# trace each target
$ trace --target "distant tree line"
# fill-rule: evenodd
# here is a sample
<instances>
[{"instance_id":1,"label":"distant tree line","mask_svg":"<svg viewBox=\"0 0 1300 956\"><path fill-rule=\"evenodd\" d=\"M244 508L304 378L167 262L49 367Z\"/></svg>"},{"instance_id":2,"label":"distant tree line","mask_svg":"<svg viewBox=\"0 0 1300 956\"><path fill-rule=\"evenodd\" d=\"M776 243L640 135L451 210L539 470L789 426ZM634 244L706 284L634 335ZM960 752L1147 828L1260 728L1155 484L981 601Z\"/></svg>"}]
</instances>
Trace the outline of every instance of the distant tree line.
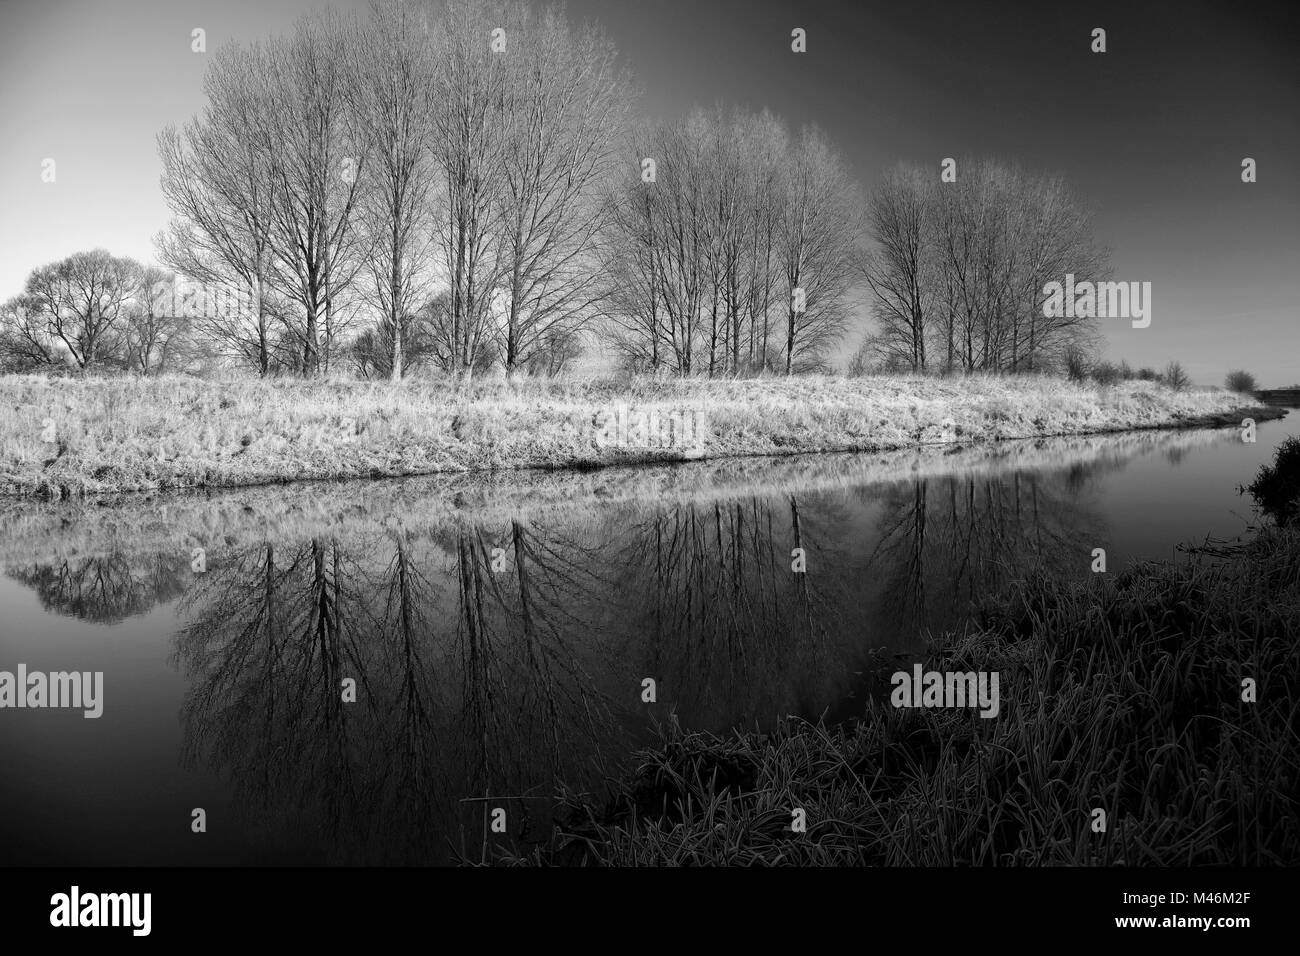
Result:
<instances>
[{"instance_id":1,"label":"distant tree line","mask_svg":"<svg viewBox=\"0 0 1300 956\"><path fill-rule=\"evenodd\" d=\"M205 108L189 122L160 132L161 188L174 217L156 241L165 272L96 250L34 271L23 293L0 309L0 352L7 368L116 366L146 372L226 361L266 374L347 372L396 380L415 366L457 375L486 369L560 373L594 342L631 370L714 375L827 370L858 305L867 302L876 326L854 365L923 372L1018 372L1063 368L1071 351L1092 348L1095 320L1044 317L1042 285L1069 272L1081 279L1104 275L1107 255L1093 239L1091 217L1060 180L992 161L962 160L951 182L936 169L900 165L863 197L842 155L816 127L795 128L768 112L699 108L680 120L650 123L635 120L635 89L612 44L596 26L571 24L559 7L535 8L513 0L452 0L423 4L378 0L366 18L326 12L304 17L290 34L215 50L204 78ZM225 289L236 306L171 314L146 291L177 276L200 283L210 296Z\"/></svg>"}]
</instances>

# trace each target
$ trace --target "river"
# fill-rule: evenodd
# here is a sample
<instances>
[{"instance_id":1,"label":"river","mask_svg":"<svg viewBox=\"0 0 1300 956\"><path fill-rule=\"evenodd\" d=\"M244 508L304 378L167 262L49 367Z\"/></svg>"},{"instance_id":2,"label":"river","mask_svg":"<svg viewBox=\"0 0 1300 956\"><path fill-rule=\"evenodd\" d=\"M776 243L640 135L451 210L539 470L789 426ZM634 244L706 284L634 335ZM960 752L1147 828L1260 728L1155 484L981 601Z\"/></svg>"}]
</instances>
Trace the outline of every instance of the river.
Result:
<instances>
[{"instance_id":1,"label":"river","mask_svg":"<svg viewBox=\"0 0 1300 956\"><path fill-rule=\"evenodd\" d=\"M506 809L505 844L544 835L555 781L592 788L660 722L674 718L692 730L763 726L786 714L842 720L861 711L880 667L943 639L1018 576L1037 568L1064 581L1088 579L1099 547L1112 575L1139 559L1188 560L1179 545L1240 536L1255 519L1249 497L1238 493L1296 425L1295 417L1261 424L1254 444L1232 429L1134 433L892 453L705 462L625 471L445 476L389 482L324 483L82 503L0 502L0 670L103 672L103 716L87 720L78 709L0 710L0 856L3 862L83 865L437 863L482 856L489 810ZM206 832L192 832L194 809L205 810Z\"/></svg>"}]
</instances>

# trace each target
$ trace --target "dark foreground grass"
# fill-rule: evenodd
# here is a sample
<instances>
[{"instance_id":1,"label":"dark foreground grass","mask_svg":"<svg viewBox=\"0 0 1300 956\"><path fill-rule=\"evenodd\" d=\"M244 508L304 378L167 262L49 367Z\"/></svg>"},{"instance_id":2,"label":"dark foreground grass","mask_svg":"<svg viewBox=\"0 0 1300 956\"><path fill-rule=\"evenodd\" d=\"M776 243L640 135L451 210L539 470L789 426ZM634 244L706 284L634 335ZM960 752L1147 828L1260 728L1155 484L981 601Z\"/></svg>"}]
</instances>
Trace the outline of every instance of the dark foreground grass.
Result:
<instances>
[{"instance_id":1,"label":"dark foreground grass","mask_svg":"<svg viewBox=\"0 0 1300 956\"><path fill-rule=\"evenodd\" d=\"M1293 436L1285 439L1276 450L1274 462L1263 465L1248 490L1258 503L1262 511L1280 525L1300 523L1300 438Z\"/></svg>"},{"instance_id":2,"label":"dark foreground grass","mask_svg":"<svg viewBox=\"0 0 1300 956\"><path fill-rule=\"evenodd\" d=\"M610 783L612 798L561 792L557 828L546 845L501 863L617 865L1049 865L1295 865L1300 858L1300 530L1269 529L1228 557L1200 555L1177 564L1147 563L1115 576L1067 586L1045 579L1028 580L982 617L978 628L929 661L930 669L1000 671L1001 712L990 720L964 710L896 710L881 701L857 724L832 728L790 719L772 734L738 732L728 738L668 728L657 745L638 754L624 776ZM792 808L807 811L807 833L791 832ZM1257 703L1242 701L1242 680L1249 677L1257 683ZM1093 832L1093 810L1106 810L1106 832Z\"/></svg>"}]
</instances>

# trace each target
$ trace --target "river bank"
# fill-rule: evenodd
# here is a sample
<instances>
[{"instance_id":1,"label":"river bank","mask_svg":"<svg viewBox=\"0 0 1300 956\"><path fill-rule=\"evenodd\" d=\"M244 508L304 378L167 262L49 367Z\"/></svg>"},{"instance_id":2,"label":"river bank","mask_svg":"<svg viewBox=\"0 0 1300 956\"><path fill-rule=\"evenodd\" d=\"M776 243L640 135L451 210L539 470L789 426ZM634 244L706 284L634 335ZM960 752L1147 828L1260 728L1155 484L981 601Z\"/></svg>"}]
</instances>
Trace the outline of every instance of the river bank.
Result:
<instances>
[{"instance_id":1,"label":"river bank","mask_svg":"<svg viewBox=\"0 0 1300 956\"><path fill-rule=\"evenodd\" d=\"M1282 409L1249 407L1250 397L1222 391L1176 390L1145 381L1105 387L1045 377L891 378L806 377L739 380L662 379L602 380L483 380L467 385L422 381L391 384L347 381L213 380L179 376L92 379L15 376L0 379L0 494L63 498L110 493L244 486L321 479L371 478L519 469L577 469L722 458L864 451L1145 429L1239 424L1242 417L1263 420L1286 414Z\"/></svg>"},{"instance_id":2,"label":"river bank","mask_svg":"<svg viewBox=\"0 0 1300 956\"><path fill-rule=\"evenodd\" d=\"M400 536L469 525L507 527L514 521L566 526L591 520L614 509L645 518L666 507L712 508L715 504L831 493L865 487L913 487L917 481L992 480L1012 469L1029 473L1068 469L1111 469L1141 455L1183 456L1225 439L1217 429L1147 430L950 446L935 445L868 453L832 453L810 456L731 458L619 468L446 473L397 479L329 480L246 487L95 495L56 500L0 496L0 565L46 560L54 556L84 558L90 556L251 547L272 540L302 540L320 536Z\"/></svg>"},{"instance_id":3,"label":"river bank","mask_svg":"<svg viewBox=\"0 0 1300 956\"><path fill-rule=\"evenodd\" d=\"M1000 674L1000 706L992 720L969 708L895 709L886 694L858 721L833 727L791 719L771 733L693 734L674 725L663 729L659 742L635 754L604 796L561 789L554 835L545 846L496 860L516 864L657 865L1295 865L1300 859L1300 747L1293 724L1300 698L1300 530L1268 529L1243 546L1174 564L1154 561L1078 584L1032 578L984 609L979 625L964 635L950 635L926 660L925 669Z\"/></svg>"}]
</instances>

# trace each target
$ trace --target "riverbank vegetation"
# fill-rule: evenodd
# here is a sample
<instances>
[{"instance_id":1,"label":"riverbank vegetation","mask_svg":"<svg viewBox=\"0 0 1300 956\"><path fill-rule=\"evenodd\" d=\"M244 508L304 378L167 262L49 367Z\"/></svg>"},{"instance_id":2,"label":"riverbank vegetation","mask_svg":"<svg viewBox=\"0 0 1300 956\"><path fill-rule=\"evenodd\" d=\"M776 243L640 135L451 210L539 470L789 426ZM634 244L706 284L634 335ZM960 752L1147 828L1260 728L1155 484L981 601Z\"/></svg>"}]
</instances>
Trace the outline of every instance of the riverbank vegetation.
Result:
<instances>
[{"instance_id":1,"label":"riverbank vegetation","mask_svg":"<svg viewBox=\"0 0 1300 956\"><path fill-rule=\"evenodd\" d=\"M769 733L742 731L720 737L669 726L600 795L561 790L555 834L544 846L499 859L507 863L626 865L1294 865L1300 861L1300 743L1296 723L1300 695L1300 527L1287 516L1244 543L1194 553L1176 563L1152 562L1078 583L1031 577L983 608L974 627L933 647L926 669L1001 673L1001 710L995 719L982 719L966 709L896 709L877 699L860 721L832 727L790 719ZM1260 474L1271 490L1284 470L1294 483L1297 462L1293 446ZM806 811L807 832L792 831L793 809Z\"/></svg>"},{"instance_id":2,"label":"riverbank vegetation","mask_svg":"<svg viewBox=\"0 0 1300 956\"><path fill-rule=\"evenodd\" d=\"M248 485L304 479L387 477L473 470L573 468L725 457L893 449L924 445L1237 422L1244 414L1268 418L1269 410L1242 411L1242 396L1220 391L1178 391L1153 383L1131 383L1107 388L1046 377L975 376L945 379L910 376L854 379L812 376L726 380L638 377L614 379L482 379L466 384L410 380L400 384L288 379L211 380L180 376L102 378L0 377L0 492L57 498L92 493Z\"/></svg>"},{"instance_id":3,"label":"riverbank vegetation","mask_svg":"<svg viewBox=\"0 0 1300 956\"><path fill-rule=\"evenodd\" d=\"M1294 715L1299 704L1300 532L1265 533L1234 560L1139 566L1106 584L1060 588L1059 582L1029 581L980 629L929 660L927 669L1000 671L1003 682L1001 714L989 721L962 710L894 710L878 703L862 722L830 728L792 719L772 733L740 732L721 737L667 727L659 744L641 752L607 799L565 792L554 842L513 862L624 865L718 864L873 865L1295 865L1300 859L1300 805L1294 784L1300 767ZM791 832L792 808L807 811L807 833ZM1242 679L1257 681L1258 702L1242 702ZM1095 809L1106 810L1107 830L1093 832Z\"/></svg>"}]
</instances>

